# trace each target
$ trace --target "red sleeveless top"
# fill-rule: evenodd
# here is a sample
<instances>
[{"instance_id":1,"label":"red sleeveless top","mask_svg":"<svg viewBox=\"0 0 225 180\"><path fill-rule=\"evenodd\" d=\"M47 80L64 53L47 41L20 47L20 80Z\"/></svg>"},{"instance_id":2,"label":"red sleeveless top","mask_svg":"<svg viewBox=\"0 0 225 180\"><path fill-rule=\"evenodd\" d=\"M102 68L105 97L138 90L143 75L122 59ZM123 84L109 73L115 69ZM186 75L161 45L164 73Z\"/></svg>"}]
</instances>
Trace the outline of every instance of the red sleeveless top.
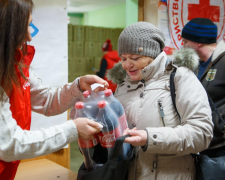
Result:
<instances>
[{"instance_id":1,"label":"red sleeveless top","mask_svg":"<svg viewBox=\"0 0 225 180\"><path fill-rule=\"evenodd\" d=\"M30 90L30 85L29 81L28 81L24 80L19 71L18 66L15 66L19 81L21 87L20 91L14 84L11 94L9 95L10 103L11 104L10 109L12 113L12 117L17 121L17 125L21 127L22 129L26 130L30 130L31 120L31 111ZM13 180L15 177L18 166L20 162L21 161L5 162L0 160L0 180ZM29 68L33 58L35 51L34 47L32 46L27 46L27 54L23 56L22 52L21 50L17 50L15 56L17 61L19 61L23 60L23 61L26 66L22 70L24 74L27 78L29 80Z\"/></svg>"},{"instance_id":2,"label":"red sleeveless top","mask_svg":"<svg viewBox=\"0 0 225 180\"><path fill-rule=\"evenodd\" d=\"M107 70L112 69L116 63L118 63L120 61L120 57L118 56L118 52L116 51L110 51L103 56L103 57L107 62L107 66L106 73L107 71ZM115 92L117 85L112 83L112 81L107 79L106 75L102 78L107 81L109 85L108 89L111 89L113 93Z\"/></svg>"}]
</instances>

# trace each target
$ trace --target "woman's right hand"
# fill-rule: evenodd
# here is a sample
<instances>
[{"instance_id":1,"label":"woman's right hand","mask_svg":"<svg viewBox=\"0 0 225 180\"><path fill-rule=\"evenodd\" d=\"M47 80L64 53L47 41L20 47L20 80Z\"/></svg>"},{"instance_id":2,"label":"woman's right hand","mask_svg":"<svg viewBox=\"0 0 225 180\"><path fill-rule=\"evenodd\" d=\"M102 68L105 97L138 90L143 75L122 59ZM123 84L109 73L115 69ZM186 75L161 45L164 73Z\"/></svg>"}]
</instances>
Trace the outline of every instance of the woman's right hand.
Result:
<instances>
[{"instance_id":1,"label":"woman's right hand","mask_svg":"<svg viewBox=\"0 0 225 180\"><path fill-rule=\"evenodd\" d=\"M90 91L92 90L91 87L92 84L97 83L104 85L103 89L102 87L99 87L94 90L96 91L102 91L108 88L109 85L108 82L99 77L95 75L84 75L86 76L81 76L80 79L80 83L79 81L80 87L84 92L84 90L88 90Z\"/></svg>"},{"instance_id":2,"label":"woman's right hand","mask_svg":"<svg viewBox=\"0 0 225 180\"><path fill-rule=\"evenodd\" d=\"M100 124L94 121L87 118L78 118L72 121L76 124L74 125L76 125L79 136L79 138L86 140L90 140L95 138L94 137L93 135L97 133L101 130L103 126Z\"/></svg>"}]
</instances>

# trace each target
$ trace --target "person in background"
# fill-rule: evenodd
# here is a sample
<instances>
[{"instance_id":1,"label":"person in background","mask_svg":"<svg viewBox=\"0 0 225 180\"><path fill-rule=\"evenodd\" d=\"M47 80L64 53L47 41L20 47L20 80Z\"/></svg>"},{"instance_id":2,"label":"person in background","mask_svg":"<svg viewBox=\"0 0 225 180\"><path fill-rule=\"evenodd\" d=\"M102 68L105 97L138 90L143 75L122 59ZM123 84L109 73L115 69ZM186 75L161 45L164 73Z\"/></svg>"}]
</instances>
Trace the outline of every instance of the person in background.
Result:
<instances>
[{"instance_id":1,"label":"person in background","mask_svg":"<svg viewBox=\"0 0 225 180\"><path fill-rule=\"evenodd\" d=\"M60 125L54 126L47 129L42 129L34 131L30 131L31 119L31 111L33 111L48 116L52 116L60 114L69 109L82 95L81 90L91 90L90 85L94 83L101 83L106 87L98 90L102 90L108 87L108 83L95 75L88 75L78 78L72 83L66 84L62 87L52 87L43 84L41 79L33 72L29 68L35 53L34 46L28 46L27 43L32 40L29 26L32 20L31 14L34 6L32 0L1 0L0 3L0 79L0 180L13 180L15 176L17 169L21 159L33 158L39 156L49 154L62 148L69 143L78 139L78 137L85 139L92 139L94 134L100 131L101 125L86 118L80 118L68 121Z\"/></svg>"},{"instance_id":2,"label":"person in background","mask_svg":"<svg viewBox=\"0 0 225 180\"><path fill-rule=\"evenodd\" d=\"M217 26L210 19L204 18L196 18L189 21L184 27L182 31L182 37L185 48L189 47L194 49L197 53L199 57L200 64L199 69L197 76L200 81L205 89L208 95L212 100L219 112L221 117L225 120L225 44L222 39L217 45ZM225 127L223 123L221 124L216 120L219 118L214 118L215 112L213 112L214 134L213 138L208 149L202 152L210 157L225 156L225 139L224 137Z\"/></svg>"},{"instance_id":3,"label":"person in background","mask_svg":"<svg viewBox=\"0 0 225 180\"><path fill-rule=\"evenodd\" d=\"M211 110L208 101L206 92L192 71L186 67L179 67L170 63L166 67L167 56L162 50L165 46L165 40L164 35L158 28L151 24L146 22L139 22L130 25L123 30L119 37L118 44L118 53L121 58L121 63L118 63L114 68L109 71L108 76L113 82L117 81L118 85L114 96L121 102L124 108L129 128L123 133L132 136L126 138L125 142L135 146L135 157L132 161L129 170L129 180L150 180L148 179L161 180L167 179L176 180L195 180L195 166L192 158L191 153L196 153L207 148L212 138L213 125L211 119ZM175 101L177 112L171 98L170 83L170 75L176 68L176 73L174 78L175 94L176 94ZM194 63L191 57L187 64L191 67L199 61L196 57ZM180 54L179 57L185 57L185 55ZM193 52L195 50L189 49Z\"/></svg>"},{"instance_id":4,"label":"person in background","mask_svg":"<svg viewBox=\"0 0 225 180\"><path fill-rule=\"evenodd\" d=\"M106 76L108 70L114 67L114 65L120 61L120 56L119 58L118 53L115 49L113 52L113 48L111 42L111 41L109 38L103 45L102 50L104 54L101 61L100 66L100 70L95 74L98 76L101 78L102 78L107 81L109 85L109 89L111 89L114 94L116 88L116 84L112 83L112 81L108 80Z\"/></svg>"}]
</instances>

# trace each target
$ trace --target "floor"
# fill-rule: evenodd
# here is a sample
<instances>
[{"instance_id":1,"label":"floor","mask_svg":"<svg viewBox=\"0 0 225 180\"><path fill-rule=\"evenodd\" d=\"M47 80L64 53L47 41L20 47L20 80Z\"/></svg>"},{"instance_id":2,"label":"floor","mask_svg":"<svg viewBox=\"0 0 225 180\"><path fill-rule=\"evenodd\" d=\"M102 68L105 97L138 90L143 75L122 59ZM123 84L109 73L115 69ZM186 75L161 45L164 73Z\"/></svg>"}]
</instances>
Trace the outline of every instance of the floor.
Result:
<instances>
[{"instance_id":1,"label":"floor","mask_svg":"<svg viewBox=\"0 0 225 180\"><path fill-rule=\"evenodd\" d=\"M71 171L64 167L50 160L46 159L39 159L37 160L29 161L21 163L18 168L15 179L13 180L41 180L39 179L48 180L73 180L77 179L77 175L75 172Z\"/></svg>"},{"instance_id":2,"label":"floor","mask_svg":"<svg viewBox=\"0 0 225 180\"><path fill-rule=\"evenodd\" d=\"M71 143L70 146L70 170L77 173L79 168L83 162L83 157L81 153L80 152L79 147L77 141L75 141Z\"/></svg>"}]
</instances>

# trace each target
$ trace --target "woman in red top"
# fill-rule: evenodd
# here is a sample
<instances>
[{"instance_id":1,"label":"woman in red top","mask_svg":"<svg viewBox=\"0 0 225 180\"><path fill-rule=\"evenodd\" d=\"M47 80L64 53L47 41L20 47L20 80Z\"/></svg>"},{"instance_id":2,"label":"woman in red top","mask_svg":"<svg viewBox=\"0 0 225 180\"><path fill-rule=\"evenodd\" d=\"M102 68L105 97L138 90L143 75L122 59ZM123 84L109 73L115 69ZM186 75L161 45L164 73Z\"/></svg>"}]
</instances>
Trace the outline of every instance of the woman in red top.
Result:
<instances>
[{"instance_id":1,"label":"woman in red top","mask_svg":"<svg viewBox=\"0 0 225 180\"><path fill-rule=\"evenodd\" d=\"M73 82L58 88L54 88L43 84L40 78L33 72L29 68L33 58L35 51L34 47L25 44L32 40L29 27L32 19L31 14L33 8L33 4L32 0L0 0L0 7L0 82L0 157L0 180L13 180L15 176L17 168L21 159L25 159L47 154L51 153L60 149L72 141L77 140L78 136L84 139L91 139L95 133L100 131L101 125L86 118L80 118L66 122L60 125L45 129L34 131L29 131L31 122L31 111L50 116L62 113L70 108L82 94L80 91L85 90L90 90L90 85L94 83L99 83L104 84L107 89L108 83L96 76L92 75L88 75L78 78Z\"/></svg>"},{"instance_id":2,"label":"woman in red top","mask_svg":"<svg viewBox=\"0 0 225 180\"><path fill-rule=\"evenodd\" d=\"M96 76L97 75L101 78L102 78L107 81L109 85L109 89L111 89L113 93L115 92L117 85L115 84L110 80L108 80L107 75L107 71L113 68L115 64L119 62L121 60L119 56L117 51L113 49L110 38L103 44L102 50L104 54L101 61L100 66L100 70L96 72Z\"/></svg>"}]
</instances>

